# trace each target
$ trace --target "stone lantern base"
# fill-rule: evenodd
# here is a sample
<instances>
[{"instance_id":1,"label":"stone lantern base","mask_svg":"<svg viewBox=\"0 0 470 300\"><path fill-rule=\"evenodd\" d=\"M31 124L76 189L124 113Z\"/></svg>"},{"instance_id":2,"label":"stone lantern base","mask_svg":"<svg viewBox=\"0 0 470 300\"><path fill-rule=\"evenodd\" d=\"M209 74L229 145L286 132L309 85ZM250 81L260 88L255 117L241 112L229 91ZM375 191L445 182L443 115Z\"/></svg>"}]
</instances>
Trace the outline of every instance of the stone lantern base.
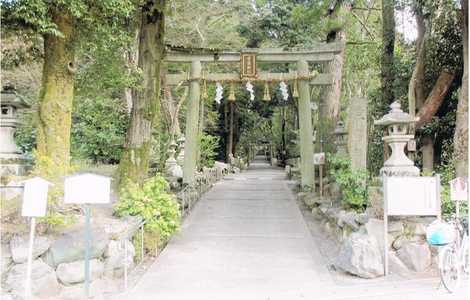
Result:
<instances>
[{"instance_id":1,"label":"stone lantern base","mask_svg":"<svg viewBox=\"0 0 470 300\"><path fill-rule=\"evenodd\" d=\"M414 166L406 165L404 166L384 166L380 171L380 175L383 176L403 176L401 177L408 176L420 176L420 169Z\"/></svg>"},{"instance_id":2,"label":"stone lantern base","mask_svg":"<svg viewBox=\"0 0 470 300\"><path fill-rule=\"evenodd\" d=\"M25 175L28 169L28 160L23 155L19 154L7 154L9 155L0 154L0 177L9 176L20 176Z\"/></svg>"}]
</instances>

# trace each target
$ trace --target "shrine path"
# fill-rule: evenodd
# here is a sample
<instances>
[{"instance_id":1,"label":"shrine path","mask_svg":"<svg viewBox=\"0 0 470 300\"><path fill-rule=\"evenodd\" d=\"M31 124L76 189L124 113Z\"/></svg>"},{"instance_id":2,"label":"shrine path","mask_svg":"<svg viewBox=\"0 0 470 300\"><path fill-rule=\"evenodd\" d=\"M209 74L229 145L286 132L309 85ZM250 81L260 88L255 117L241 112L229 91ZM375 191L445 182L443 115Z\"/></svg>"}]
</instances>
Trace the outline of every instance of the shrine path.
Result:
<instances>
[{"instance_id":1,"label":"shrine path","mask_svg":"<svg viewBox=\"0 0 470 300\"><path fill-rule=\"evenodd\" d=\"M155 262L147 271L136 285L116 299L135 300L157 299L171 300L175 299L212 300L255 300L336 299L425 299L460 299L442 292L437 295L435 289L436 280L389 282L383 280L351 285L338 284L327 268L326 260L322 256L297 204L293 194L289 189L282 169L270 167L265 161L259 159L253 162L248 171L227 177L220 182L199 201L183 224L181 231L170 242Z\"/></svg>"}]
</instances>

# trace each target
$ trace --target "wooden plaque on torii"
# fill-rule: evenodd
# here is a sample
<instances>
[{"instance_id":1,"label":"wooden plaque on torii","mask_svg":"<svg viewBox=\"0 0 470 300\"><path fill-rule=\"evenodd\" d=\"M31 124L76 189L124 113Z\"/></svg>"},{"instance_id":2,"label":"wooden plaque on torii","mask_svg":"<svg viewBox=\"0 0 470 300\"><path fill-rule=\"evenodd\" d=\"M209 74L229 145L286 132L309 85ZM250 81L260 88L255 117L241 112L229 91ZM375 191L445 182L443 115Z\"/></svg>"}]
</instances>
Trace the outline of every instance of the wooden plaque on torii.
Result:
<instances>
[{"instance_id":1,"label":"wooden plaque on torii","mask_svg":"<svg viewBox=\"0 0 470 300\"><path fill-rule=\"evenodd\" d=\"M256 57L256 53L241 52L240 57L240 78L243 79L255 79L257 76Z\"/></svg>"}]
</instances>

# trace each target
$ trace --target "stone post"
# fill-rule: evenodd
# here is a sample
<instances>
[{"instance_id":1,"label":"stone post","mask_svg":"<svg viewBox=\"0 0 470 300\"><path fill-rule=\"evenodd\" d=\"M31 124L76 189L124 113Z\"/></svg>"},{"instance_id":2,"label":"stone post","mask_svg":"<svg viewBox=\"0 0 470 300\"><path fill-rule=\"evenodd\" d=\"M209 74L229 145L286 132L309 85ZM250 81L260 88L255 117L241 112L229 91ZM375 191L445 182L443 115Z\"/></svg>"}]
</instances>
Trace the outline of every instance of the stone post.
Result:
<instances>
[{"instance_id":1,"label":"stone post","mask_svg":"<svg viewBox=\"0 0 470 300\"><path fill-rule=\"evenodd\" d=\"M348 137L347 141L348 145L348 152L351 159L351 165L354 170L365 170L367 166L368 131L367 114L367 97L356 97L351 99L350 100L348 111L348 120L347 125Z\"/></svg>"},{"instance_id":2,"label":"stone post","mask_svg":"<svg viewBox=\"0 0 470 300\"><path fill-rule=\"evenodd\" d=\"M200 85L199 81L201 74L201 65L200 61L192 61L190 71L190 80L191 78L189 96L187 104L186 123L185 138L186 136L185 147L185 152L183 174L183 183L188 184L193 184L195 176L198 144L198 131L199 127L198 124L199 112L200 90Z\"/></svg>"},{"instance_id":3,"label":"stone post","mask_svg":"<svg viewBox=\"0 0 470 300\"><path fill-rule=\"evenodd\" d=\"M347 137L348 133L344 126L344 123L340 120L339 120L336 125L334 133L335 133L335 137L336 155L343 157L348 157L347 148Z\"/></svg>"},{"instance_id":4,"label":"stone post","mask_svg":"<svg viewBox=\"0 0 470 300\"><path fill-rule=\"evenodd\" d=\"M301 172L301 186L304 187L306 186L312 188L314 187L313 149L312 124L309 81L304 79L298 81L299 98L298 102L299 120L300 153L301 159L301 164L300 168ZM302 60L297 62L298 73L299 77L304 77L309 75L308 65L307 61Z\"/></svg>"}]
</instances>

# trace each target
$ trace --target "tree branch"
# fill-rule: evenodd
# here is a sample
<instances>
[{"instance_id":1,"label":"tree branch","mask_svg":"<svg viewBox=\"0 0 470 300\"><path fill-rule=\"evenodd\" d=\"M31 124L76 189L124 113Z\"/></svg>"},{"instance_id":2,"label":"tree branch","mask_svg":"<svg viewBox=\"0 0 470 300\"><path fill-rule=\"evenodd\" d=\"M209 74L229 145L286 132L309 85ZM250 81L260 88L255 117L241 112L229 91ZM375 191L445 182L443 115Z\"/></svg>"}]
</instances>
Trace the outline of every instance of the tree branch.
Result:
<instances>
[{"instance_id":1,"label":"tree branch","mask_svg":"<svg viewBox=\"0 0 470 300\"><path fill-rule=\"evenodd\" d=\"M349 12L358 20L358 21L364 29L372 39L373 40L377 39L376 38L375 35L371 32L364 22L360 18L357 14L352 11Z\"/></svg>"},{"instance_id":2,"label":"tree branch","mask_svg":"<svg viewBox=\"0 0 470 300\"><path fill-rule=\"evenodd\" d=\"M424 104L420 109L417 115L419 117L419 121L416 124L416 129L426 124L431 121L433 117L436 113L441 105L446 95L455 76L455 72L442 71L439 76L431 92L428 96Z\"/></svg>"}]
</instances>

